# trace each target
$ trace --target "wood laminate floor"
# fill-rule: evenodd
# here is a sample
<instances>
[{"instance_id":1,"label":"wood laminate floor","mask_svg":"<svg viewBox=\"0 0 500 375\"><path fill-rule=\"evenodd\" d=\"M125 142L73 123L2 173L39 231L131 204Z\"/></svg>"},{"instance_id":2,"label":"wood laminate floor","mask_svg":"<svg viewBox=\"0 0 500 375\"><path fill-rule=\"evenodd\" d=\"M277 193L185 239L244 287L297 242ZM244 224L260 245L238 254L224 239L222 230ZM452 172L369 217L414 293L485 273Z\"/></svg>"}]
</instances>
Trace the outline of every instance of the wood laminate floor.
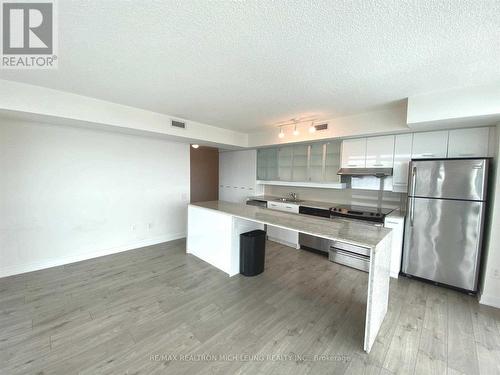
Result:
<instances>
[{"instance_id":1,"label":"wood laminate floor","mask_svg":"<svg viewBox=\"0 0 500 375\"><path fill-rule=\"evenodd\" d=\"M167 243L36 272L0 279L0 374L61 374L328 374L500 374L500 310L479 305L473 297L406 278L391 281L390 307L378 338L369 356L362 351L367 274L329 262L323 256L267 242L266 271L253 279L238 275L231 278L195 257L186 255L184 240Z\"/></svg>"}]
</instances>

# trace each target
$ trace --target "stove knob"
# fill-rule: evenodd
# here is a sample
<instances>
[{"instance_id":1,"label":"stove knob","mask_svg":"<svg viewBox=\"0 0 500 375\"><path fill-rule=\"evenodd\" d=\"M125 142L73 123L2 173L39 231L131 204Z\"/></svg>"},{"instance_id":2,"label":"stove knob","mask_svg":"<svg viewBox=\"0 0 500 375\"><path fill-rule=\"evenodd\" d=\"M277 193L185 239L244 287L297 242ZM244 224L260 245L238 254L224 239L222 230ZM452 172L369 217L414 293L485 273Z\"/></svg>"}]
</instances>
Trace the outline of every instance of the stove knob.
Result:
<instances>
[{"instance_id":1,"label":"stove knob","mask_svg":"<svg viewBox=\"0 0 500 375\"><path fill-rule=\"evenodd\" d=\"M373 214L375 213L370 213L371 216L375 215Z\"/></svg>"},{"instance_id":2,"label":"stove knob","mask_svg":"<svg viewBox=\"0 0 500 375\"><path fill-rule=\"evenodd\" d=\"M376 216L380 216L380 213L377 213Z\"/></svg>"}]
</instances>

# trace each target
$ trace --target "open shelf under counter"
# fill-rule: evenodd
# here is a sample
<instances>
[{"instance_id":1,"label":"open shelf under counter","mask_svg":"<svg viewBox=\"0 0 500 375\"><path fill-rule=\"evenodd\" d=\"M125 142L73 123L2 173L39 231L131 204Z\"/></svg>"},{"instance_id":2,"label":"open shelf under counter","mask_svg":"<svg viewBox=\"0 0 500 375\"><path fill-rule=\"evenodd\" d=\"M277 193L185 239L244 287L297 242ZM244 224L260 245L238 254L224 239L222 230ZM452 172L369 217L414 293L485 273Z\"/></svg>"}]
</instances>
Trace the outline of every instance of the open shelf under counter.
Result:
<instances>
[{"instance_id":1,"label":"open shelf under counter","mask_svg":"<svg viewBox=\"0 0 500 375\"><path fill-rule=\"evenodd\" d=\"M306 182L294 181L281 181L277 180L273 181L261 180L257 180L257 184L264 185L286 186L301 187L321 188L330 189L346 189L346 184L338 182L310 182L304 181Z\"/></svg>"}]
</instances>

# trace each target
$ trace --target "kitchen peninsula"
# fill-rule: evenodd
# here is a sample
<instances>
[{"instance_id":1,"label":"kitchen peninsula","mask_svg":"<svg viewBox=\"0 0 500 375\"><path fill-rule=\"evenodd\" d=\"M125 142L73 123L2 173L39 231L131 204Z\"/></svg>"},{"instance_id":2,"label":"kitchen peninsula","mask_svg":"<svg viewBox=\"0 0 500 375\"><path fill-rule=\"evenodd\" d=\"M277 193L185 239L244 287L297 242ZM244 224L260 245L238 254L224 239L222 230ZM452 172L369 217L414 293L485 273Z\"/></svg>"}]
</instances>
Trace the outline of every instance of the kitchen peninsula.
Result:
<instances>
[{"instance_id":1,"label":"kitchen peninsula","mask_svg":"<svg viewBox=\"0 0 500 375\"><path fill-rule=\"evenodd\" d=\"M298 214L273 211L264 208L222 201L212 201L192 204L188 205L187 253L194 255L207 262L231 276L239 274L239 235L250 230L263 229L266 224L307 234L342 243L366 248L370 254L370 262L368 279L364 342L364 351L369 352L374 342L387 310L389 293L391 230L386 228L373 226L340 219L327 219Z\"/></svg>"}]
</instances>

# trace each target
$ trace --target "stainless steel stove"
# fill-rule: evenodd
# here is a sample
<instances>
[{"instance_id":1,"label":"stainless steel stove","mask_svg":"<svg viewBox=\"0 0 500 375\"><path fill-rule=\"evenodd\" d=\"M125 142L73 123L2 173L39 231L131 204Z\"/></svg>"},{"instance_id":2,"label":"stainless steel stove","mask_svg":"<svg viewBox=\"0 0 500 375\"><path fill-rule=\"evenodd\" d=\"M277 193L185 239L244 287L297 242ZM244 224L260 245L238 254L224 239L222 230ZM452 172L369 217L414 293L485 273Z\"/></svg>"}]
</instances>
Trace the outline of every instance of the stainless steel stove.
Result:
<instances>
[{"instance_id":1,"label":"stainless steel stove","mask_svg":"<svg viewBox=\"0 0 500 375\"><path fill-rule=\"evenodd\" d=\"M299 233L299 242L302 248L309 250L319 251L328 254L329 260L341 264L363 271L368 272L370 263L370 250L363 247L323 239L309 235ZM392 209L351 205L337 205L328 209L299 208L299 213L325 217L330 217L331 219L340 218L351 220L356 220L374 226L383 226L385 217L394 210Z\"/></svg>"},{"instance_id":2,"label":"stainless steel stove","mask_svg":"<svg viewBox=\"0 0 500 375\"><path fill-rule=\"evenodd\" d=\"M393 211L393 209L372 207L359 206L353 205L338 205L330 208L330 217L341 217L351 219L355 219L379 223L383 223L386 215L387 215Z\"/></svg>"}]
</instances>

